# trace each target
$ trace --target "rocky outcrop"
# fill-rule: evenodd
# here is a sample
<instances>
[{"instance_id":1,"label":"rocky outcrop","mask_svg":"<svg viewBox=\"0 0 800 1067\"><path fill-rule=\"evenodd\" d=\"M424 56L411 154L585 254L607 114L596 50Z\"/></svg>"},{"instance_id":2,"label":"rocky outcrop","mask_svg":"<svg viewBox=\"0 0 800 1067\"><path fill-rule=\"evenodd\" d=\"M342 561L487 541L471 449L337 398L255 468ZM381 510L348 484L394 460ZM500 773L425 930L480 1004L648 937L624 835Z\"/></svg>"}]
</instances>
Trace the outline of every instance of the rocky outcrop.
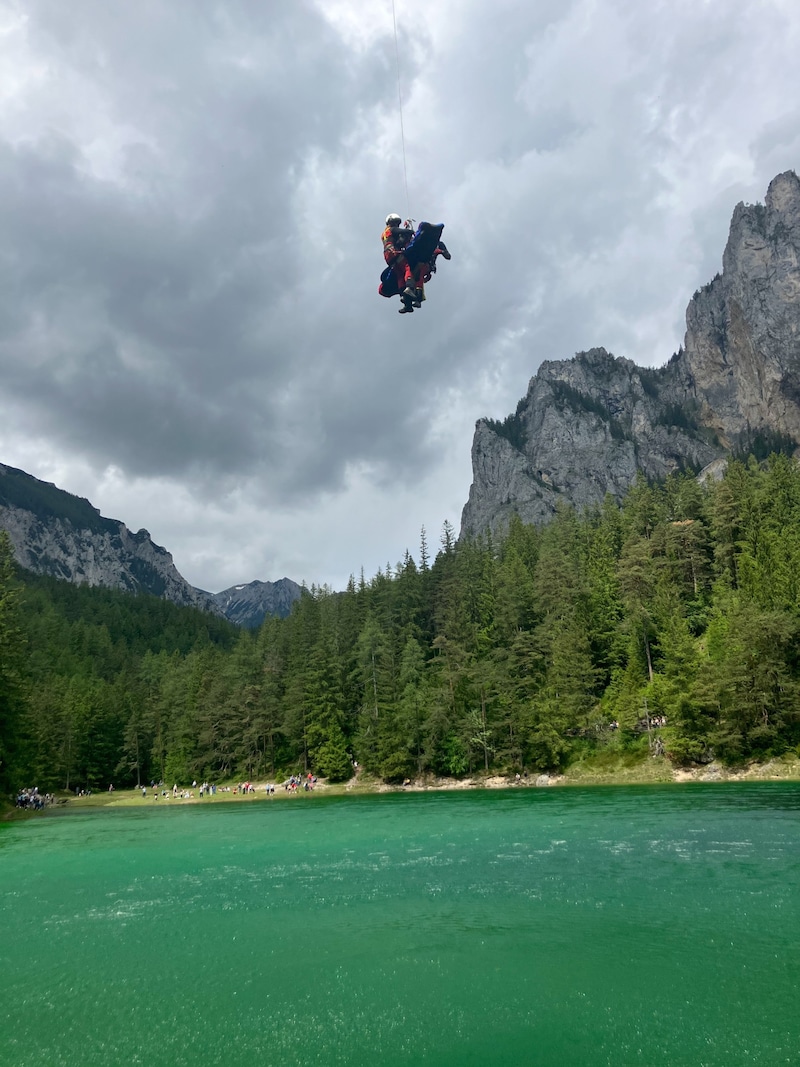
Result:
<instances>
[{"instance_id":1,"label":"rocky outcrop","mask_svg":"<svg viewBox=\"0 0 800 1067\"><path fill-rule=\"evenodd\" d=\"M694 296L688 307L685 346L672 369L679 389L699 403L702 423L715 429L726 446L735 447L742 439L765 430L800 440L800 181L793 171L778 175L770 184L764 205L738 205L734 211L721 274Z\"/></svg>"},{"instance_id":2,"label":"rocky outcrop","mask_svg":"<svg viewBox=\"0 0 800 1067\"><path fill-rule=\"evenodd\" d=\"M233 622L250 629L258 628L267 616L288 617L294 603L301 596L301 586L285 577L275 582L253 581L247 584L234 586L211 596L220 612Z\"/></svg>"},{"instance_id":3,"label":"rocky outcrop","mask_svg":"<svg viewBox=\"0 0 800 1067\"><path fill-rule=\"evenodd\" d=\"M559 499L580 509L601 502L607 492L619 499L640 473L656 479L681 470L717 469L729 454L759 447L792 448L800 441L800 179L789 171L771 182L764 205L736 206L720 275L693 296L687 311L687 329L684 347L660 369L642 368L597 348L561 362L543 362L514 414L500 422L483 418L477 422L472 450L473 482L462 517L461 536L502 531L515 512L526 522L543 523L553 514Z\"/></svg>"},{"instance_id":4,"label":"rocky outcrop","mask_svg":"<svg viewBox=\"0 0 800 1067\"><path fill-rule=\"evenodd\" d=\"M8 532L17 562L32 573L49 575L75 583L114 588L136 593L149 593L179 604L221 614L210 595L193 587L179 574L168 551L152 542L147 529L133 533L120 521L104 518L87 500L72 495L14 468L0 465L0 528Z\"/></svg>"},{"instance_id":5,"label":"rocky outcrop","mask_svg":"<svg viewBox=\"0 0 800 1067\"><path fill-rule=\"evenodd\" d=\"M553 515L559 499L580 509L600 503L608 492L619 498L634 481L638 470L655 479L688 467L699 470L720 455L721 447L711 432L698 424L690 408L678 409L661 398L664 373L636 367L631 361L615 358L602 349L593 349L568 361L543 363L514 415L500 423L481 419L477 425L472 448L473 482L462 519L461 535L502 530L515 512L526 522L541 523Z\"/></svg>"}]
</instances>

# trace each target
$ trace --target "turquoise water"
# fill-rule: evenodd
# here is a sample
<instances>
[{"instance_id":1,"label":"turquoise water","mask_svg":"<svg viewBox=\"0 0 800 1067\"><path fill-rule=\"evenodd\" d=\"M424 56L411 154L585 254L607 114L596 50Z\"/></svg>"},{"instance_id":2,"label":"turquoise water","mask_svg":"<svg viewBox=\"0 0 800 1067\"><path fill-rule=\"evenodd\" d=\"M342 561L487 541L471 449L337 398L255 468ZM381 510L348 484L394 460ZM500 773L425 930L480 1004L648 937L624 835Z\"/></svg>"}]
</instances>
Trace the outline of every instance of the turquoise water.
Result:
<instances>
[{"instance_id":1,"label":"turquoise water","mask_svg":"<svg viewBox=\"0 0 800 1067\"><path fill-rule=\"evenodd\" d=\"M533 790L260 801L172 810L126 809L52 816L0 826L0 1066L19 1067L175 1067L226 1064L438 1064L713 1065L800 1064L800 786L794 782L695 786Z\"/></svg>"}]
</instances>

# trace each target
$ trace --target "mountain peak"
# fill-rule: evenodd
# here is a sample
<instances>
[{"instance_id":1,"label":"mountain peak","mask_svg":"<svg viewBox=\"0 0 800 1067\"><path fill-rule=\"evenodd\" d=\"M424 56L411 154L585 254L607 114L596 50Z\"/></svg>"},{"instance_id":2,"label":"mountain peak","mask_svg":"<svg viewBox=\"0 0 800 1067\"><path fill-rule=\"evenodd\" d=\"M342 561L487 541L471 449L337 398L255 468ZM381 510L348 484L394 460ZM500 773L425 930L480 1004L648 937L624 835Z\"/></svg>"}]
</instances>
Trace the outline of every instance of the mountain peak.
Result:
<instances>
[{"instance_id":1,"label":"mountain peak","mask_svg":"<svg viewBox=\"0 0 800 1067\"><path fill-rule=\"evenodd\" d=\"M800 180L794 170L788 170L773 178L768 187L765 199L765 206L768 211L777 213L795 210L800 206Z\"/></svg>"},{"instance_id":2,"label":"mountain peak","mask_svg":"<svg viewBox=\"0 0 800 1067\"><path fill-rule=\"evenodd\" d=\"M301 586L285 577L273 583L256 580L240 585L236 585L211 596L218 609L230 620L246 628L254 629L260 626L267 615L282 617L289 616L293 604L301 596Z\"/></svg>"}]
</instances>

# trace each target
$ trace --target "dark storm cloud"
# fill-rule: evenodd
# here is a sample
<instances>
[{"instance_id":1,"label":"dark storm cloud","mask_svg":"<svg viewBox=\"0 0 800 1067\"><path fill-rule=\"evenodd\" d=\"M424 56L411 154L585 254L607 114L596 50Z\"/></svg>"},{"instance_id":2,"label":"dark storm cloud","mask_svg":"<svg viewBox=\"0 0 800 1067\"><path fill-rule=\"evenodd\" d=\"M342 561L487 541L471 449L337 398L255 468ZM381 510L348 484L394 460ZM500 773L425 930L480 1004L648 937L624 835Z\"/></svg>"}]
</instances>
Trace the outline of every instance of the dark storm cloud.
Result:
<instances>
[{"instance_id":1,"label":"dark storm cloud","mask_svg":"<svg viewBox=\"0 0 800 1067\"><path fill-rule=\"evenodd\" d=\"M687 0L642 4L627 0L438 0L413 10L397 4L410 208L404 188L391 3L147 0L134 6L98 0L6 2L0 20L0 438L14 466L34 455L42 476L73 472L81 484L62 483L93 497L96 489L127 522L168 525L162 536L180 563L180 540L217 575L197 572L192 580L213 589L258 575L257 560L318 580L317 559L345 570L384 562L416 542L420 525L455 521L469 490L469 444L475 418L511 412L539 364L597 344L643 363L663 363L682 340L684 309L692 291L717 272L734 203L761 198L772 175L800 163L800 12L790 0L731 0L723 18L718 5ZM377 296L381 221L390 210L444 222L454 261L442 264L422 313L404 318ZM281 551L253 540L254 527L292 546ZM138 520L126 508L135 499L144 512Z\"/></svg>"},{"instance_id":2,"label":"dark storm cloud","mask_svg":"<svg viewBox=\"0 0 800 1067\"><path fill-rule=\"evenodd\" d=\"M96 453L139 474L215 468L225 473L263 462L285 488L335 480L347 458L347 418L325 419L319 389L333 384L339 402L352 390L337 386L324 362L354 364L351 352L325 353L336 325L336 302L313 322L318 295L307 283L307 272L342 296L354 284L351 270L332 280L343 221L332 207L302 228L293 195L315 157L329 170L347 160L346 141L363 106L380 106L391 90L384 47L355 62L327 24L309 4L232 5L225 11L175 3L114 10L102 3L65 6L45 3L28 6L29 40L77 99L89 83L111 122L128 130L115 175L94 174L90 149L72 130L56 130L0 148L0 222L4 235L1 361L7 390L67 445ZM365 403L366 423L355 428L353 440L374 440L376 412ZM342 426L345 440L330 448L329 434ZM369 289L374 294L378 256L370 262ZM301 438L284 431L300 423Z\"/></svg>"}]
</instances>

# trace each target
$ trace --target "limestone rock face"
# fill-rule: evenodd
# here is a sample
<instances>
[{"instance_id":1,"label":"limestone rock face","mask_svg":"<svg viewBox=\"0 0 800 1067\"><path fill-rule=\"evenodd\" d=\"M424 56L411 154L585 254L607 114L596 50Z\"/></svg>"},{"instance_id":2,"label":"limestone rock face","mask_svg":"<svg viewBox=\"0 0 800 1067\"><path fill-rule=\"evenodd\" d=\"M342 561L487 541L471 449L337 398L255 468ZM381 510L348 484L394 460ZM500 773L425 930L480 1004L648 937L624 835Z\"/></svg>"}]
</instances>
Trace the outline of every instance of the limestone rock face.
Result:
<instances>
[{"instance_id":1,"label":"limestone rock face","mask_svg":"<svg viewBox=\"0 0 800 1067\"><path fill-rule=\"evenodd\" d=\"M134 534L121 522L103 517L89 502L39 480L22 471L0 464L0 529L8 532L17 562L27 570L76 583L155 595L182 606L190 606L224 617L241 626L257 629L267 615L287 616L301 593L301 587L287 577L275 582L254 581L213 594L193 587L178 572L168 551L152 541L146 529Z\"/></svg>"},{"instance_id":2,"label":"limestone rock face","mask_svg":"<svg viewBox=\"0 0 800 1067\"><path fill-rule=\"evenodd\" d=\"M615 358L602 349L594 349L567 361L543 363L514 414L502 423L478 420L473 443L473 482L462 518L461 534L501 533L515 512L525 522L542 523L552 516L559 500L581 509L602 502L607 492L619 499L641 471L653 479L690 467L700 469L722 454L721 446L713 441L713 435L693 419L692 413L675 410L660 397L666 383L665 372L636 367L631 361Z\"/></svg>"},{"instance_id":3,"label":"limestone rock face","mask_svg":"<svg viewBox=\"0 0 800 1067\"><path fill-rule=\"evenodd\" d=\"M768 188L764 205L737 205L723 259L723 272L691 300L687 313L687 330L684 350L676 375L688 394L700 401L703 423L714 428L728 447L735 446L742 436L768 430L800 440L800 179L791 171L775 177Z\"/></svg>"},{"instance_id":4,"label":"limestone rock face","mask_svg":"<svg viewBox=\"0 0 800 1067\"><path fill-rule=\"evenodd\" d=\"M69 494L14 468L0 465L0 528L8 532L17 563L34 573L54 576L71 582L153 594L181 605L191 606L221 614L208 593L194 588L179 574L168 551L152 542L148 531L143 529L134 534L121 522L105 518L86 500Z\"/></svg>"},{"instance_id":5,"label":"limestone rock face","mask_svg":"<svg viewBox=\"0 0 800 1067\"><path fill-rule=\"evenodd\" d=\"M720 275L692 297L687 312L685 346L660 369L639 367L600 348L577 354L573 359L541 363L515 413L501 422L481 418L477 423L472 447L473 483L462 515L461 536L502 531L516 512L524 522L542 523L552 515L559 500L578 508L600 503L608 492L619 499L640 472L653 479L681 470L716 470L732 452L748 449L756 439L785 446L800 442L800 179L791 171L772 180L764 205L736 206Z\"/></svg>"}]
</instances>

